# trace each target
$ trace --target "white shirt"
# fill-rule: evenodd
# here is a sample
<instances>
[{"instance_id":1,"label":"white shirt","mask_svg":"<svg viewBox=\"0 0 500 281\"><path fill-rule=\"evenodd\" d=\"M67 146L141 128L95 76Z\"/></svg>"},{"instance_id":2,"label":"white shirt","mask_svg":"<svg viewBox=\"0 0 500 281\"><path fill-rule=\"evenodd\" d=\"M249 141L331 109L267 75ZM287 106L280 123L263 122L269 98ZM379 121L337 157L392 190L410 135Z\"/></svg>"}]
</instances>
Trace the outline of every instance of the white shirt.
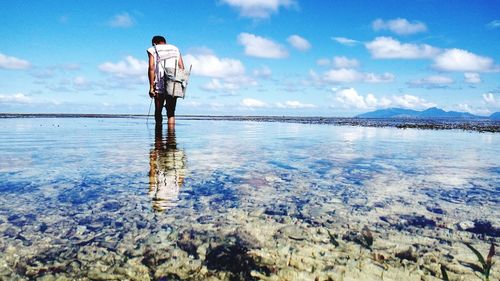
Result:
<instances>
[{"instance_id":1,"label":"white shirt","mask_svg":"<svg viewBox=\"0 0 500 281\"><path fill-rule=\"evenodd\" d=\"M180 57L180 53L179 49L175 46L170 44L156 44L156 51L154 46L147 49L147 52L151 54L155 62L155 83L157 90L163 90L163 82L162 80L164 71L163 67L168 68L175 68L176 60L178 64L178 62Z\"/></svg>"}]
</instances>

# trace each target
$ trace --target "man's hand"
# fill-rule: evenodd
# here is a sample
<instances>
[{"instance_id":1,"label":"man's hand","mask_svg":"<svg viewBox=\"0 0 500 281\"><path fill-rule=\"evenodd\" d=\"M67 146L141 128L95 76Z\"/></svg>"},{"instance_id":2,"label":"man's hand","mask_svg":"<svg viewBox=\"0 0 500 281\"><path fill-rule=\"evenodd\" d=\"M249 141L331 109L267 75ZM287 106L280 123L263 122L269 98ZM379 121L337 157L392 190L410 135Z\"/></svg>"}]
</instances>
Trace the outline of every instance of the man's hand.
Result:
<instances>
[{"instance_id":1,"label":"man's hand","mask_svg":"<svg viewBox=\"0 0 500 281\"><path fill-rule=\"evenodd\" d=\"M152 98L156 96L156 92L155 91L154 86L151 86L149 92L149 96Z\"/></svg>"}]
</instances>

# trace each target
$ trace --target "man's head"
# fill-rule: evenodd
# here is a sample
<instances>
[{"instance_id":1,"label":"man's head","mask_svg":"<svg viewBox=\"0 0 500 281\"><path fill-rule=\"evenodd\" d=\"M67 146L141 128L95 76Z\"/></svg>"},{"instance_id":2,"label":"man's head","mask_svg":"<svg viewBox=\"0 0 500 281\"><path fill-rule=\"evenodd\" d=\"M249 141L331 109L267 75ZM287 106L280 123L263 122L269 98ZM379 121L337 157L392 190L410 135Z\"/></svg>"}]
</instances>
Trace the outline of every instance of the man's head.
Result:
<instances>
[{"instance_id":1,"label":"man's head","mask_svg":"<svg viewBox=\"0 0 500 281\"><path fill-rule=\"evenodd\" d=\"M160 44L164 44L166 43L166 39L162 36L157 35L152 38L152 45Z\"/></svg>"}]
</instances>

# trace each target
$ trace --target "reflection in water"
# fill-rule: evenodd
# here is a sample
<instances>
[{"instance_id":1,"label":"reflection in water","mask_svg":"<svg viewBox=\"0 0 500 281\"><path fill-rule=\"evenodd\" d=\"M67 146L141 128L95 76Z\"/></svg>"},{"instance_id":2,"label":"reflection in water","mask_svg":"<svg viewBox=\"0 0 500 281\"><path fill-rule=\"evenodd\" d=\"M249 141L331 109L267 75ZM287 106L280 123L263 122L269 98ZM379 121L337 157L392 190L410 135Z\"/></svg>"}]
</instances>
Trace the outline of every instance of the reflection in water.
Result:
<instances>
[{"instance_id":1,"label":"reflection in water","mask_svg":"<svg viewBox=\"0 0 500 281\"><path fill-rule=\"evenodd\" d=\"M178 148L176 140L174 128L168 128L165 140L163 137L162 126L155 128L155 139L154 146L150 152L149 192L153 202L153 208L158 211L163 211L171 208L175 206L178 199L178 195L183 183L185 175L185 165L186 161L184 151Z\"/></svg>"}]
</instances>

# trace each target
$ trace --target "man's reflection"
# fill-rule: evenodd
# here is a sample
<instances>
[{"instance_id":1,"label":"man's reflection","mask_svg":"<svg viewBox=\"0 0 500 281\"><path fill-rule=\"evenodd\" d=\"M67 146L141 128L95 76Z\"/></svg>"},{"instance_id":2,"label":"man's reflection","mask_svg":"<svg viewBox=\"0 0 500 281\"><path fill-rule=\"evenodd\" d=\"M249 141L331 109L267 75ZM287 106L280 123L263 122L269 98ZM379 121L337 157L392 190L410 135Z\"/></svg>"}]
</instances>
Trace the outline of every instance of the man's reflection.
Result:
<instances>
[{"instance_id":1,"label":"man's reflection","mask_svg":"<svg viewBox=\"0 0 500 281\"><path fill-rule=\"evenodd\" d=\"M150 167L149 180L150 186L149 193L153 201L153 208L158 211L163 211L171 208L175 206L178 200L178 195L183 183L185 175L185 158L184 151L177 146L174 128L169 126L166 138L163 139L162 131L162 126L156 126L155 131L155 141L153 149L150 152Z\"/></svg>"}]
</instances>

